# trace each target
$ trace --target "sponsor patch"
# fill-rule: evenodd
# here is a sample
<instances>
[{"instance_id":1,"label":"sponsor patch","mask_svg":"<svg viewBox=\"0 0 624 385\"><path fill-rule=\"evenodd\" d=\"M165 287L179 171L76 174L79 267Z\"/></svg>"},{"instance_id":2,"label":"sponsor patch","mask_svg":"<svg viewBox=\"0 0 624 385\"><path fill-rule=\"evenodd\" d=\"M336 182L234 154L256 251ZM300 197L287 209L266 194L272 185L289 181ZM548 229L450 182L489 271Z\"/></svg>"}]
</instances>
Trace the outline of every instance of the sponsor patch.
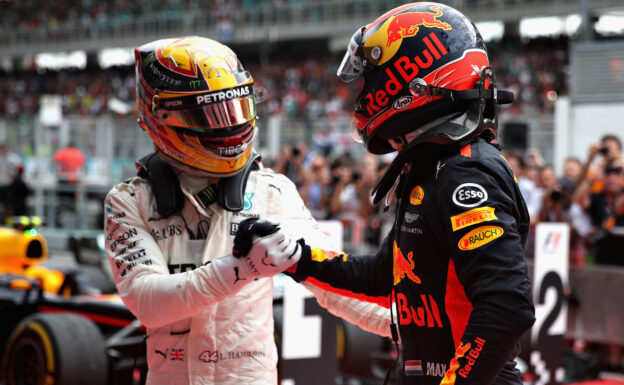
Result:
<instances>
[{"instance_id":1,"label":"sponsor patch","mask_svg":"<svg viewBox=\"0 0 624 385\"><path fill-rule=\"evenodd\" d=\"M245 192L244 195L244 202L243 211L247 211L251 210L253 206L252 199L254 195L254 193L252 192Z\"/></svg>"},{"instance_id":2,"label":"sponsor patch","mask_svg":"<svg viewBox=\"0 0 624 385\"><path fill-rule=\"evenodd\" d=\"M423 374L422 365L421 360L406 360L405 363L405 375L408 376L422 376Z\"/></svg>"},{"instance_id":3,"label":"sponsor patch","mask_svg":"<svg viewBox=\"0 0 624 385\"><path fill-rule=\"evenodd\" d=\"M392 106L393 109L398 111L404 109L410 105L412 101L412 97L410 96L403 96L395 101Z\"/></svg>"},{"instance_id":4,"label":"sponsor patch","mask_svg":"<svg viewBox=\"0 0 624 385\"><path fill-rule=\"evenodd\" d=\"M415 186L412 190L410 194L410 203L413 205L419 205L422 203L424 196L424 192L421 186Z\"/></svg>"},{"instance_id":5,"label":"sponsor patch","mask_svg":"<svg viewBox=\"0 0 624 385\"><path fill-rule=\"evenodd\" d=\"M478 228L471 231L462 237L458 243L459 249L464 250L471 250L482 246L498 238L503 235L504 231L501 227L495 226L483 226Z\"/></svg>"},{"instance_id":6,"label":"sponsor patch","mask_svg":"<svg viewBox=\"0 0 624 385\"><path fill-rule=\"evenodd\" d=\"M410 224L416 221L420 216L419 214L415 213L410 213L406 212L404 216L405 222L409 224Z\"/></svg>"},{"instance_id":7,"label":"sponsor patch","mask_svg":"<svg viewBox=\"0 0 624 385\"><path fill-rule=\"evenodd\" d=\"M484 202L488 199L488 195L485 189L481 185L474 183L465 183L458 186L454 191L452 197L453 202L457 205L463 207L474 207L479 205Z\"/></svg>"},{"instance_id":8,"label":"sponsor patch","mask_svg":"<svg viewBox=\"0 0 624 385\"><path fill-rule=\"evenodd\" d=\"M230 235L235 236L238 229L239 225L239 223L230 223Z\"/></svg>"},{"instance_id":9,"label":"sponsor patch","mask_svg":"<svg viewBox=\"0 0 624 385\"><path fill-rule=\"evenodd\" d=\"M465 356L466 364L457 371L457 373L464 378L467 378L472 368L473 368L479 357L483 347L485 345L486 341L481 338L477 337L474 342L474 346L469 350Z\"/></svg>"},{"instance_id":10,"label":"sponsor patch","mask_svg":"<svg viewBox=\"0 0 624 385\"><path fill-rule=\"evenodd\" d=\"M413 228L402 225L401 227L401 231L404 232L412 234L421 235L423 235L423 230L420 228L415 227Z\"/></svg>"},{"instance_id":11,"label":"sponsor patch","mask_svg":"<svg viewBox=\"0 0 624 385\"><path fill-rule=\"evenodd\" d=\"M498 219L494 212L495 209L491 207L479 207L462 213L457 215L450 218L452 226L452 230L454 231L476 224L497 219Z\"/></svg>"}]
</instances>

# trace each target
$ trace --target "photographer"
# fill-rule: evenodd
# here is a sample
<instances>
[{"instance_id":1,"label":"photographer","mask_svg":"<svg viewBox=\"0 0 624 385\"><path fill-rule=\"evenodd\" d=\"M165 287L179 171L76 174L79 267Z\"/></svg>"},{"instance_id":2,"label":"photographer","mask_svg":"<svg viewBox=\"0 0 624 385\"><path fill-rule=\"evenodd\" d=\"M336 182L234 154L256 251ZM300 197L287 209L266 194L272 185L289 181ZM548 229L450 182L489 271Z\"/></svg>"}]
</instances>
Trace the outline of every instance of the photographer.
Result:
<instances>
[{"instance_id":1,"label":"photographer","mask_svg":"<svg viewBox=\"0 0 624 385\"><path fill-rule=\"evenodd\" d=\"M301 142L296 144L288 145L284 145L274 168L274 172L286 175L295 185L299 193L306 189L311 181L311 176L305 165L308 154L307 146Z\"/></svg>"},{"instance_id":2,"label":"photographer","mask_svg":"<svg viewBox=\"0 0 624 385\"><path fill-rule=\"evenodd\" d=\"M357 246L362 244L367 220L374 211L374 207L370 199L370 193L373 186L374 180L370 180L370 173L365 171L365 167L360 167L353 162L350 157L345 157L335 162L332 168L332 181L333 189L329 198L329 211L332 218L341 220L345 226L347 232L350 236L351 243ZM364 160L365 165L368 162Z\"/></svg>"},{"instance_id":3,"label":"photographer","mask_svg":"<svg viewBox=\"0 0 624 385\"><path fill-rule=\"evenodd\" d=\"M607 163L602 171L603 177L603 191L586 195L583 200L579 202L588 213L595 230L590 240L595 249L596 264L619 265L624 265L624 258L621 251L624 247L624 234L620 234L624 226L624 214L621 207L624 196L624 162L620 159L616 159Z\"/></svg>"},{"instance_id":4,"label":"photographer","mask_svg":"<svg viewBox=\"0 0 624 385\"><path fill-rule=\"evenodd\" d=\"M558 178L551 188L544 191L541 208L538 215L538 222L562 222L570 224L570 263L574 265L580 265L584 264L584 257L585 251L584 244L584 240L591 231L592 226L588 216L580 205L573 201L574 187L574 183L566 178Z\"/></svg>"},{"instance_id":5,"label":"photographer","mask_svg":"<svg viewBox=\"0 0 624 385\"><path fill-rule=\"evenodd\" d=\"M606 164L612 161L622 159L622 145L621 141L617 136L608 134L603 136L599 143L595 143L590 146L588 157L581 170L575 182L577 189L575 193L575 200L578 201L582 200L584 196L590 193L598 193L602 191L604 187L603 182L603 171ZM597 164L592 168L592 164L597 160Z\"/></svg>"}]
</instances>

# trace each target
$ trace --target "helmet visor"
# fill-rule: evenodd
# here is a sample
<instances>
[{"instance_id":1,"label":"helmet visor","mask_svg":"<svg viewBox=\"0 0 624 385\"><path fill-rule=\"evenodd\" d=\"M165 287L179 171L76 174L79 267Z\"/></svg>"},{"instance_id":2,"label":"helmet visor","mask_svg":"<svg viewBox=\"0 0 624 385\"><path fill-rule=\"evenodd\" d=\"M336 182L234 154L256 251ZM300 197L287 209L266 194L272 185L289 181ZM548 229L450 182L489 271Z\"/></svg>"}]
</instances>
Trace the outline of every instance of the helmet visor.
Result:
<instances>
[{"instance_id":1,"label":"helmet visor","mask_svg":"<svg viewBox=\"0 0 624 385\"><path fill-rule=\"evenodd\" d=\"M362 47L362 29L358 29L353 36L350 41L344 57L338 69L337 74L343 82L351 82L362 76L364 69L364 65L362 55L363 50Z\"/></svg>"},{"instance_id":2,"label":"helmet visor","mask_svg":"<svg viewBox=\"0 0 624 385\"><path fill-rule=\"evenodd\" d=\"M256 108L253 96L249 95L238 99L234 99L218 103L213 103L202 106L191 108L175 110L162 110L157 113L163 125L186 128L190 130L194 130L198 133L203 133L215 129L221 129L240 125L248 122L256 117ZM163 104L172 103L180 99L164 99ZM201 98L202 94L197 97Z\"/></svg>"}]
</instances>

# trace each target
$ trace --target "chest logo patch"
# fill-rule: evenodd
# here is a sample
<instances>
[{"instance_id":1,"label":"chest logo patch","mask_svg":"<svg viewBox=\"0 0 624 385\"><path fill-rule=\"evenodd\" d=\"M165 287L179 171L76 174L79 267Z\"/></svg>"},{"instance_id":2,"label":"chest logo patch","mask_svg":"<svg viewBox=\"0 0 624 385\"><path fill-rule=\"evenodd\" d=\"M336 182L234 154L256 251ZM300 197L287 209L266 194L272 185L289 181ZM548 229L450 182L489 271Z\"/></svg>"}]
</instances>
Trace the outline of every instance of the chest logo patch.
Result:
<instances>
[{"instance_id":1,"label":"chest logo patch","mask_svg":"<svg viewBox=\"0 0 624 385\"><path fill-rule=\"evenodd\" d=\"M410 279L413 283L420 284L421 282L420 278L413 272L415 265L413 259L413 255L412 251L408 252L407 256L404 256L401 250L397 245L396 240L393 244L393 255L394 261L393 265L394 285L398 285L404 278Z\"/></svg>"},{"instance_id":2,"label":"chest logo patch","mask_svg":"<svg viewBox=\"0 0 624 385\"><path fill-rule=\"evenodd\" d=\"M463 207L474 207L479 205L484 202L488 199L488 195L485 189L481 185L474 183L465 183L458 186L454 191L452 197L453 202L457 205Z\"/></svg>"},{"instance_id":3,"label":"chest logo patch","mask_svg":"<svg viewBox=\"0 0 624 385\"><path fill-rule=\"evenodd\" d=\"M411 205L419 205L422 203L424 196L424 192L421 186L415 186L410 193L410 197L409 197Z\"/></svg>"},{"instance_id":4,"label":"chest logo patch","mask_svg":"<svg viewBox=\"0 0 624 385\"><path fill-rule=\"evenodd\" d=\"M462 213L451 217L450 219L452 226L452 230L454 231L476 224L497 219L498 219L494 212L494 208L490 207L479 207Z\"/></svg>"},{"instance_id":5,"label":"chest logo patch","mask_svg":"<svg viewBox=\"0 0 624 385\"><path fill-rule=\"evenodd\" d=\"M501 227L495 226L482 226L478 228L471 231L465 235L459 240L458 245L459 249L466 251L478 248L498 238L503 235L504 231Z\"/></svg>"},{"instance_id":6,"label":"chest logo patch","mask_svg":"<svg viewBox=\"0 0 624 385\"><path fill-rule=\"evenodd\" d=\"M243 211L247 211L251 210L253 206L252 199L254 195L254 193L245 192L244 195L244 200Z\"/></svg>"}]
</instances>

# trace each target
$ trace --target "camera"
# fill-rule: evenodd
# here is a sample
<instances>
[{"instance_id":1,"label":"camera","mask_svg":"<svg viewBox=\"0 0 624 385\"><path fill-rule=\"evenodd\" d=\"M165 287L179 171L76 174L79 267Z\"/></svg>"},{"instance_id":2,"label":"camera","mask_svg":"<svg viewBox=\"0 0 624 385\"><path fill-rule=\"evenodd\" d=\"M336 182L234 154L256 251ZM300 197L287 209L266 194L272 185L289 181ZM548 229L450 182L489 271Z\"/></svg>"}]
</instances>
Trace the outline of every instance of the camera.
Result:
<instances>
[{"instance_id":1,"label":"camera","mask_svg":"<svg viewBox=\"0 0 624 385\"><path fill-rule=\"evenodd\" d=\"M609 152L609 148L606 146L602 146L599 150L599 152L603 155L607 155Z\"/></svg>"},{"instance_id":2,"label":"camera","mask_svg":"<svg viewBox=\"0 0 624 385\"><path fill-rule=\"evenodd\" d=\"M298 147L294 146L292 148L292 155L295 157L299 156L301 153L300 149Z\"/></svg>"},{"instance_id":3,"label":"camera","mask_svg":"<svg viewBox=\"0 0 624 385\"><path fill-rule=\"evenodd\" d=\"M550 194L550 200L553 202L557 202L562 200L564 196L562 192L558 190L552 190Z\"/></svg>"}]
</instances>

